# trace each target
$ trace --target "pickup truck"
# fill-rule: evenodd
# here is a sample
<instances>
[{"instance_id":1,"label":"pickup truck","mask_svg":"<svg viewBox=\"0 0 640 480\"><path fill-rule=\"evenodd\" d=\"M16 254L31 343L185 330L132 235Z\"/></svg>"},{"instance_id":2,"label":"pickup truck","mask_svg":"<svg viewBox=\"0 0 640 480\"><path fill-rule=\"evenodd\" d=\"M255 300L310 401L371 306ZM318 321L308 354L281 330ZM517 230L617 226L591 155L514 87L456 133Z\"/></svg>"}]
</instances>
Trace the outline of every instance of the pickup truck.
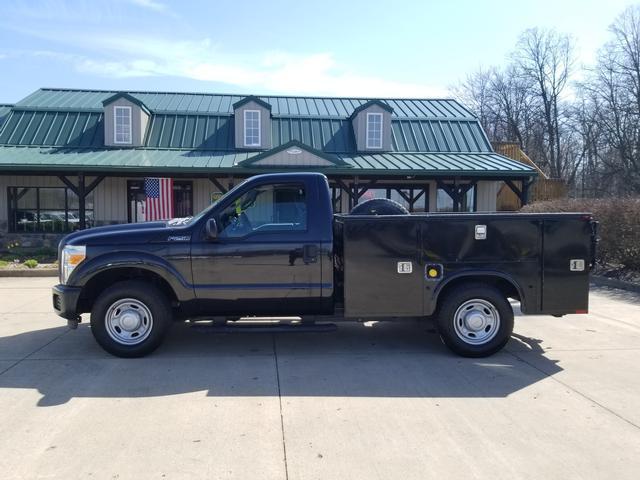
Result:
<instances>
[{"instance_id":1,"label":"pickup truck","mask_svg":"<svg viewBox=\"0 0 640 480\"><path fill-rule=\"evenodd\" d=\"M596 225L590 214L458 213L409 214L399 205L387 200L372 200L356 206L350 214L333 214L328 178L318 172L257 175L236 186L208 208L192 218L91 228L70 234L59 245L60 284L53 288L53 308L74 329L81 320L80 314L90 312L91 331L99 344L110 353L122 357L141 357L156 349L168 333L172 322L189 320L195 326L241 327L248 317L296 317L300 320L274 326L311 331L322 330L325 320L365 320L434 319L443 342L458 355L477 357L493 354L504 346L512 333L514 317L510 298L519 301L522 313L555 316L588 312L589 271L595 259Z\"/></svg>"}]
</instances>

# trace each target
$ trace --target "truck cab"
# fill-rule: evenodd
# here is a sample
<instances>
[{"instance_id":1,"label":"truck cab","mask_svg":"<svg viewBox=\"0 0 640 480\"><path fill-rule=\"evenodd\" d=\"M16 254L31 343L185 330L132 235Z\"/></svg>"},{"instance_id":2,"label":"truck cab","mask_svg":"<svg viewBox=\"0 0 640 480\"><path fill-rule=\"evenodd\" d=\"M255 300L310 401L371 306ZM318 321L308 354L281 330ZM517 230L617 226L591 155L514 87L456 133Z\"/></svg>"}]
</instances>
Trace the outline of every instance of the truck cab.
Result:
<instances>
[{"instance_id":1,"label":"truck cab","mask_svg":"<svg viewBox=\"0 0 640 480\"><path fill-rule=\"evenodd\" d=\"M331 260L333 245L331 206L326 179L322 175L306 174L276 175L261 175L254 181L244 183L193 222L194 226L191 231L191 259L194 294L203 313L214 312L219 315L285 315L330 313L333 293L333 270Z\"/></svg>"}]
</instances>

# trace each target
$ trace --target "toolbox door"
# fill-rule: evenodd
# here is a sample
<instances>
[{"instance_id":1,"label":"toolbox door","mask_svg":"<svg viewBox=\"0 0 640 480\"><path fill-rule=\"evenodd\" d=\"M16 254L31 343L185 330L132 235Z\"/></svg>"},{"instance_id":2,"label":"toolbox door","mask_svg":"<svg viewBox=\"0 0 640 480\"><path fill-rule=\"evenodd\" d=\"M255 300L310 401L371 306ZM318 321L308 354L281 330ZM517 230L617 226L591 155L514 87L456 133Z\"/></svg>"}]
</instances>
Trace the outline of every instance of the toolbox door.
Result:
<instances>
[{"instance_id":1,"label":"toolbox door","mask_svg":"<svg viewBox=\"0 0 640 480\"><path fill-rule=\"evenodd\" d=\"M586 313L588 306L589 280L589 268L591 261L591 225L589 221L581 218L572 218L560 217L556 219L545 219L543 230L543 265L542 312L550 314Z\"/></svg>"},{"instance_id":2,"label":"toolbox door","mask_svg":"<svg viewBox=\"0 0 640 480\"><path fill-rule=\"evenodd\" d=\"M420 226L417 220L409 216L384 217L380 216L366 217L348 217L343 228L345 275L345 315L349 317L370 317L423 316L423 268L420 257Z\"/></svg>"}]
</instances>

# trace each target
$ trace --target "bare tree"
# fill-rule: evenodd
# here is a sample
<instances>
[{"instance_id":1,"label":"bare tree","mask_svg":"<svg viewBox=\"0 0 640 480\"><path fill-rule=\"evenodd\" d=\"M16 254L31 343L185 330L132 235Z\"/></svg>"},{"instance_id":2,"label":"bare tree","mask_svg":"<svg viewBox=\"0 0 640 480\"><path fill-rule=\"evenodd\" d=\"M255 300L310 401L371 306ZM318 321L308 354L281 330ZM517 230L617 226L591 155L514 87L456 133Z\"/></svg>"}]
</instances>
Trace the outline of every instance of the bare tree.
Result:
<instances>
[{"instance_id":1,"label":"bare tree","mask_svg":"<svg viewBox=\"0 0 640 480\"><path fill-rule=\"evenodd\" d=\"M520 38L513 56L520 73L531 82L534 96L540 99L546 136L546 145L542 152L549 167L550 172L553 177L562 178L566 172L567 155L563 155L561 133L562 97L568 85L573 64L572 45L569 37L552 30L543 30L535 28L524 31Z\"/></svg>"},{"instance_id":2,"label":"bare tree","mask_svg":"<svg viewBox=\"0 0 640 480\"><path fill-rule=\"evenodd\" d=\"M603 170L612 180L611 188L620 193L640 193L640 6L628 7L618 18L610 28L613 37L600 52L597 64L589 83L585 86L599 102L598 120L606 139L606 146L600 156Z\"/></svg>"},{"instance_id":3,"label":"bare tree","mask_svg":"<svg viewBox=\"0 0 640 480\"><path fill-rule=\"evenodd\" d=\"M484 130L494 135L494 120L490 103L491 100L489 91L492 74L492 69L486 70L480 69L466 76L468 77L458 85L453 87L454 93L464 104L471 108L478 118Z\"/></svg>"},{"instance_id":4,"label":"bare tree","mask_svg":"<svg viewBox=\"0 0 640 480\"><path fill-rule=\"evenodd\" d=\"M471 74L456 90L459 97L475 111L492 141L515 141L552 177L565 179L575 195L590 196L640 194L640 4L624 10L610 27L611 39L600 50L595 66L583 70L583 80L578 84L573 78L572 40L567 36L552 30L532 29L524 31L505 67L484 69Z\"/></svg>"}]
</instances>

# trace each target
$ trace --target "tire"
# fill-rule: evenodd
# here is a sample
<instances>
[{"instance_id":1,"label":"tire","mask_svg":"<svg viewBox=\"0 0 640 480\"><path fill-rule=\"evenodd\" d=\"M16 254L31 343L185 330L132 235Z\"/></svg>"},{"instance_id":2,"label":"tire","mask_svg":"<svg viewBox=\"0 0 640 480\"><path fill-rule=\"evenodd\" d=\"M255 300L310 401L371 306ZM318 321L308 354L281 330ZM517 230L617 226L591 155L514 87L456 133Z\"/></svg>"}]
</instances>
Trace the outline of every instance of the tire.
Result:
<instances>
[{"instance_id":1,"label":"tire","mask_svg":"<svg viewBox=\"0 0 640 480\"><path fill-rule=\"evenodd\" d=\"M372 199L356 205L350 212L350 215L408 215L409 211L399 203L389 199Z\"/></svg>"},{"instance_id":2,"label":"tire","mask_svg":"<svg viewBox=\"0 0 640 480\"><path fill-rule=\"evenodd\" d=\"M125 358L142 357L152 352L159 347L167 333L172 321L172 312L170 302L162 292L155 287L138 281L124 281L115 284L104 291L97 299L92 309L90 323L93 336L102 348L113 355Z\"/></svg>"},{"instance_id":3,"label":"tire","mask_svg":"<svg viewBox=\"0 0 640 480\"><path fill-rule=\"evenodd\" d=\"M459 286L447 293L438 309L437 320L438 331L444 344L457 354L466 357L484 357L494 354L505 346L509 339L513 330L513 311L510 304L504 294L494 287L476 283L469 283Z\"/></svg>"}]
</instances>

